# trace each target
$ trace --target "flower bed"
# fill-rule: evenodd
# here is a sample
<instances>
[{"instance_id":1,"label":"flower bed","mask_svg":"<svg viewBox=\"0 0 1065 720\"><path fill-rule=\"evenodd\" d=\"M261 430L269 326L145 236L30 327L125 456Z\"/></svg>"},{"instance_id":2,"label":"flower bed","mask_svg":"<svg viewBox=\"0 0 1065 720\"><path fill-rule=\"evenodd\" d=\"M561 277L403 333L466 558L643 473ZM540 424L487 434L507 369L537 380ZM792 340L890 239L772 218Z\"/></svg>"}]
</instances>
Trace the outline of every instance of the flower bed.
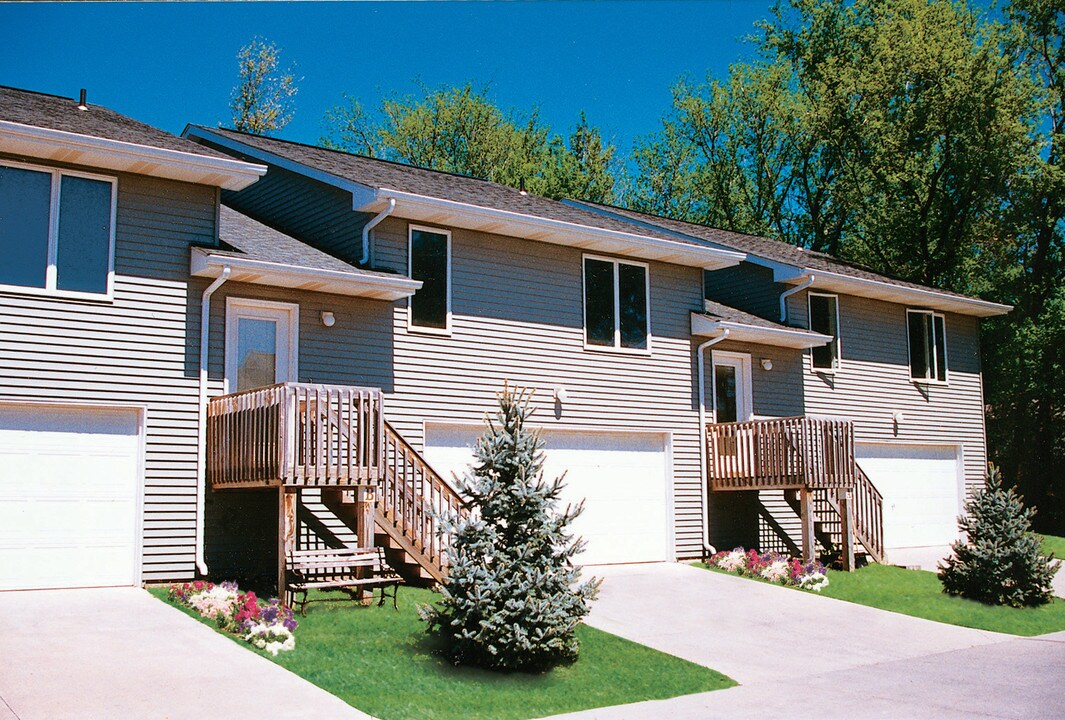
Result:
<instances>
[{"instance_id":1,"label":"flower bed","mask_svg":"<svg viewBox=\"0 0 1065 720\"><path fill-rule=\"evenodd\" d=\"M297 623L290 608L283 606L276 597L263 603L253 592L241 592L235 582L224 582L216 585L208 582L196 582L172 585L167 593L170 598L198 612L202 617L214 621L218 628L235 635L255 646L276 656L280 651L294 650L295 642L294 633Z\"/></svg>"},{"instance_id":2,"label":"flower bed","mask_svg":"<svg viewBox=\"0 0 1065 720\"><path fill-rule=\"evenodd\" d=\"M722 570L748 577L757 578L773 583L819 592L829 584L825 567L816 560L805 564L796 558L773 552L761 554L752 549L745 551L742 547L729 551L719 552L710 558L709 564Z\"/></svg>"}]
</instances>

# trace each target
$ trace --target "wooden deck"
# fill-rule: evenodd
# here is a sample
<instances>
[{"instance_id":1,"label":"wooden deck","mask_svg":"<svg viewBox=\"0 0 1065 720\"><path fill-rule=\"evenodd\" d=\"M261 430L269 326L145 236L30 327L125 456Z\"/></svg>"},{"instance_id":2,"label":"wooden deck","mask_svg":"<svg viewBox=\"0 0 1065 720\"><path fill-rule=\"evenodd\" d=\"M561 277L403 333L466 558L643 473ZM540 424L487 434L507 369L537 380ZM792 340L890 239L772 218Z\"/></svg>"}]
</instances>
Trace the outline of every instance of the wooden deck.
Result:
<instances>
[{"instance_id":1,"label":"wooden deck","mask_svg":"<svg viewBox=\"0 0 1065 720\"><path fill-rule=\"evenodd\" d=\"M207 442L207 479L215 490L279 487L329 487L376 486L383 477L384 435L381 391L377 389L301 383L284 383L214 398L208 403Z\"/></svg>"},{"instance_id":2,"label":"wooden deck","mask_svg":"<svg viewBox=\"0 0 1065 720\"><path fill-rule=\"evenodd\" d=\"M853 425L848 421L800 416L730 423L709 424L706 429L710 489L714 491L735 491L773 489L830 488L851 488L857 482L854 455Z\"/></svg>"},{"instance_id":3,"label":"wooden deck","mask_svg":"<svg viewBox=\"0 0 1065 720\"><path fill-rule=\"evenodd\" d=\"M814 557L816 526L830 534L840 553L842 567L852 569L854 565L854 541L859 542L871 559L882 563L884 551L882 495L854 459L854 424L846 420L802 416L706 425L708 487L712 491L743 491L776 490L796 491L803 536L803 557L809 559Z\"/></svg>"}]
</instances>

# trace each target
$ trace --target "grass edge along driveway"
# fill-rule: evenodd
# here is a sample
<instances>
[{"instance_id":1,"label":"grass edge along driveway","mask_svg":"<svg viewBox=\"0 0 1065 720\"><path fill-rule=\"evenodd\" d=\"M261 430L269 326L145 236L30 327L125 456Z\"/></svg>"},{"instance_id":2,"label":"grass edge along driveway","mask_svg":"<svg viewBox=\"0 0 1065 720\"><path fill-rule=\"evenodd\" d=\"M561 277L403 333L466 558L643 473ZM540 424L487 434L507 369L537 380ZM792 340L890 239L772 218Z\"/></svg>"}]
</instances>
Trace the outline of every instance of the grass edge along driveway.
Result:
<instances>
[{"instance_id":1,"label":"grass edge along driveway","mask_svg":"<svg viewBox=\"0 0 1065 720\"><path fill-rule=\"evenodd\" d=\"M351 602L311 604L296 633L296 650L274 657L246 646L363 711L383 720L473 720L477 719L522 720L575 711L710 691L735 686L735 681L715 671L588 626L578 628L582 654L576 664L539 675L499 673L456 667L434 654L415 608L436 599L432 591L405 587L400 589L400 612L387 607L360 607ZM152 588L152 595L166 602L166 588ZM194 612L175 604L176 608L198 618ZM329 597L344 597L334 592Z\"/></svg>"},{"instance_id":2,"label":"grass edge along driveway","mask_svg":"<svg viewBox=\"0 0 1065 720\"><path fill-rule=\"evenodd\" d=\"M1017 608L987 605L973 600L948 595L942 591L942 586L934 572L907 569L889 565L871 564L851 573L835 570L829 571L829 585L818 594L823 596L929 620L970 628L1027 637L1065 630L1065 600L1056 597L1049 604L1034 608ZM1065 539L1045 535L1047 551L1054 550L1056 557L1062 557L1065 546ZM736 575L701 563L695 565L714 572ZM796 592L809 591L787 588Z\"/></svg>"}]
</instances>

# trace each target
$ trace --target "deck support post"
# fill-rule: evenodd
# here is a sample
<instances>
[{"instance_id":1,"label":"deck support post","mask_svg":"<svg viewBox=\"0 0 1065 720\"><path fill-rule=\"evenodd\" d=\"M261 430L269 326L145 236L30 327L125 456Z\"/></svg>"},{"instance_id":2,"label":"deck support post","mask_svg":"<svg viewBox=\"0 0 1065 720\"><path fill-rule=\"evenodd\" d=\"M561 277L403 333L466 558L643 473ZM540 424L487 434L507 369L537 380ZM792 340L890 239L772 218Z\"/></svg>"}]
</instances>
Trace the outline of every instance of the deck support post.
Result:
<instances>
[{"instance_id":1,"label":"deck support post","mask_svg":"<svg viewBox=\"0 0 1065 720\"><path fill-rule=\"evenodd\" d=\"M847 488L838 489L838 504L841 523L841 533L842 545L840 557L843 570L849 572L855 569L853 513L851 498L851 490Z\"/></svg>"},{"instance_id":2,"label":"deck support post","mask_svg":"<svg viewBox=\"0 0 1065 720\"><path fill-rule=\"evenodd\" d=\"M360 486L355 491L355 508L357 543L359 547L367 548L374 546L374 525L375 487ZM372 604L372 591L359 589L356 596L359 602L365 605Z\"/></svg>"},{"instance_id":3,"label":"deck support post","mask_svg":"<svg viewBox=\"0 0 1065 720\"><path fill-rule=\"evenodd\" d=\"M292 603L286 591L286 565L289 552L295 549L296 533L296 521L298 490L287 489L283 485L279 489L279 503L278 548L278 592L277 596L283 604L291 607Z\"/></svg>"},{"instance_id":4,"label":"deck support post","mask_svg":"<svg viewBox=\"0 0 1065 720\"><path fill-rule=\"evenodd\" d=\"M816 554L814 528L814 519L812 491L808 485L804 485L800 491L800 505L802 540L803 562L810 562L816 559Z\"/></svg>"}]
</instances>

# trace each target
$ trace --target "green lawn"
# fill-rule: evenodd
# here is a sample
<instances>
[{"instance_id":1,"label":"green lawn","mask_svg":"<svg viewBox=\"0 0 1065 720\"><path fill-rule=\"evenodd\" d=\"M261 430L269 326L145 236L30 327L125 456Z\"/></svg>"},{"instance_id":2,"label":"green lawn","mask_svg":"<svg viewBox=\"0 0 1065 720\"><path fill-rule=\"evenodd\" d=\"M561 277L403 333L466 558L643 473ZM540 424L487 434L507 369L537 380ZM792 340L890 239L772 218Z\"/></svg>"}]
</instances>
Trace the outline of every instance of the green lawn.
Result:
<instances>
[{"instance_id":1,"label":"green lawn","mask_svg":"<svg viewBox=\"0 0 1065 720\"><path fill-rule=\"evenodd\" d=\"M1065 560L1065 538L1048 535L1044 535L1043 551L1048 553L1053 552L1056 558ZM1064 570L1059 572L1065 572Z\"/></svg>"},{"instance_id":2,"label":"green lawn","mask_svg":"<svg viewBox=\"0 0 1065 720\"><path fill-rule=\"evenodd\" d=\"M347 602L311 604L296 633L296 650L270 659L380 720L421 719L429 720L522 719L733 687L736 683L724 675L584 625L578 629L582 652L576 664L541 675L501 674L455 667L433 654L415 608L434 599L432 592L415 588L401 588L399 613L390 607L359 607ZM165 600L165 589L152 589L154 596Z\"/></svg>"},{"instance_id":3,"label":"green lawn","mask_svg":"<svg viewBox=\"0 0 1065 720\"><path fill-rule=\"evenodd\" d=\"M1031 636L1065 630L1065 600L1055 599L1050 604L1035 608L1016 608L986 605L978 602L945 594L935 573L881 565L871 565L851 573L832 571L829 576L829 585L822 591L822 595L913 616L956 625L1024 636Z\"/></svg>"}]
</instances>

